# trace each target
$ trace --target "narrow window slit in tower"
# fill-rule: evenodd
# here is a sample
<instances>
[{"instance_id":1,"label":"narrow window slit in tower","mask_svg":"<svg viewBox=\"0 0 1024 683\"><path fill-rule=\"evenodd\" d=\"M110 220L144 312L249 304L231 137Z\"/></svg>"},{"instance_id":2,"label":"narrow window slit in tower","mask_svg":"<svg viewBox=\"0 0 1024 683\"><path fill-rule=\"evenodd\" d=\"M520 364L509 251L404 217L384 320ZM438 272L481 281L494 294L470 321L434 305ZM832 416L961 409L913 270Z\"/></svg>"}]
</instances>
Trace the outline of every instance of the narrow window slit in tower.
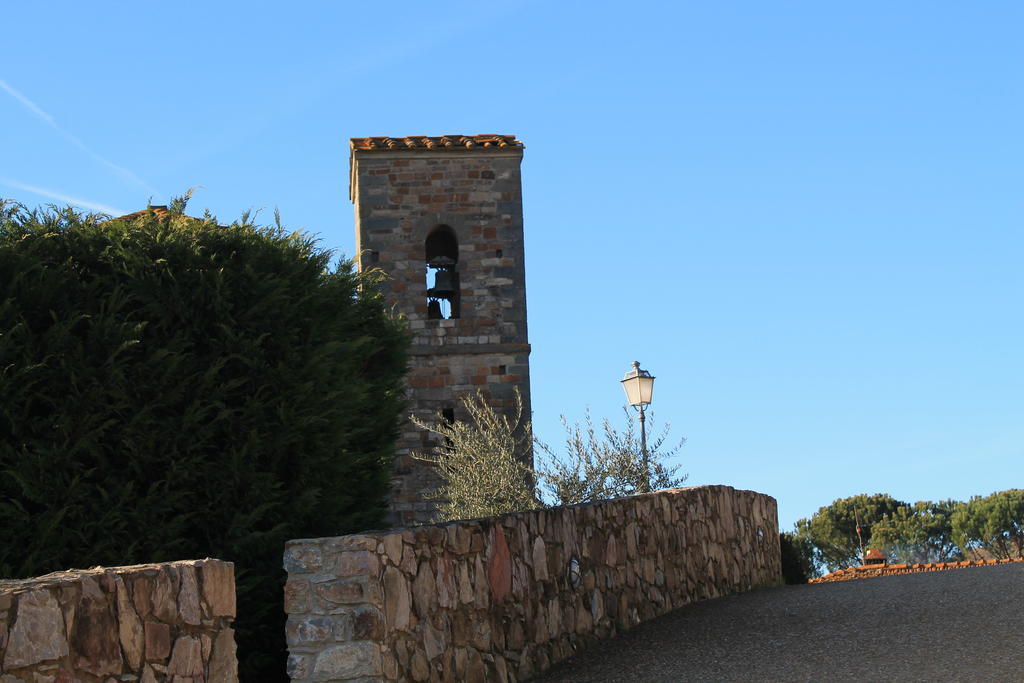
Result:
<instances>
[{"instance_id":1,"label":"narrow window slit in tower","mask_svg":"<svg viewBox=\"0 0 1024 683\"><path fill-rule=\"evenodd\" d=\"M454 409L450 407L446 407L441 409L441 417L444 423L449 426L454 425L455 420L454 413ZM441 440L444 447L452 447L452 440L446 436Z\"/></svg>"}]
</instances>

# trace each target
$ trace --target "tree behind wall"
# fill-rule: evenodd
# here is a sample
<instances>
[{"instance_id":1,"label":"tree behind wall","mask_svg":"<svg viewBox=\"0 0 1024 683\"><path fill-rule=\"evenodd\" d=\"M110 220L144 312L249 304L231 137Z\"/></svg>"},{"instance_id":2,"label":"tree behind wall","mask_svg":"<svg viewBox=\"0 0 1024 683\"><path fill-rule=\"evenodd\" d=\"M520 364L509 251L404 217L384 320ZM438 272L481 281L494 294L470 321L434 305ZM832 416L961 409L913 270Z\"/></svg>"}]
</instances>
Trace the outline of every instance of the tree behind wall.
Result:
<instances>
[{"instance_id":1,"label":"tree behind wall","mask_svg":"<svg viewBox=\"0 0 1024 683\"><path fill-rule=\"evenodd\" d=\"M814 548L808 539L789 532L781 532L779 536L782 577L786 584L802 584L807 583L809 579L821 575L814 563Z\"/></svg>"},{"instance_id":2,"label":"tree behind wall","mask_svg":"<svg viewBox=\"0 0 1024 683\"><path fill-rule=\"evenodd\" d=\"M911 506L898 508L873 526L871 541L873 546L885 552L893 562L924 563L963 560L963 555L953 539L952 518L962 503L952 500L936 501L920 501Z\"/></svg>"},{"instance_id":3,"label":"tree behind wall","mask_svg":"<svg viewBox=\"0 0 1024 683\"><path fill-rule=\"evenodd\" d=\"M403 329L346 261L331 269L331 257L306 236L252 225L247 219L227 227L173 213L110 221L68 209L31 212L9 202L0 209L0 578L28 577L60 569L213 556L235 562L239 601L237 627L242 680L285 680L281 556L285 539L350 533L382 524L392 447L402 406L405 342Z\"/></svg>"},{"instance_id":4,"label":"tree behind wall","mask_svg":"<svg viewBox=\"0 0 1024 683\"><path fill-rule=\"evenodd\" d=\"M814 564L825 567L830 571L861 564L861 541L865 550L873 545L872 532L874 525L887 517L892 517L899 509L908 507L907 503L898 500L887 494L880 493L870 495L862 494L835 500L832 504L822 507L809 519L798 520L795 531L797 539L805 540L813 546L815 553ZM861 531L859 537L857 531L859 524Z\"/></svg>"},{"instance_id":5,"label":"tree behind wall","mask_svg":"<svg viewBox=\"0 0 1024 683\"><path fill-rule=\"evenodd\" d=\"M978 559L984 556L1000 559L1024 558L1024 489L1011 489L993 493L986 497L975 496L968 502L959 506L952 515L952 535L965 556Z\"/></svg>"}]
</instances>

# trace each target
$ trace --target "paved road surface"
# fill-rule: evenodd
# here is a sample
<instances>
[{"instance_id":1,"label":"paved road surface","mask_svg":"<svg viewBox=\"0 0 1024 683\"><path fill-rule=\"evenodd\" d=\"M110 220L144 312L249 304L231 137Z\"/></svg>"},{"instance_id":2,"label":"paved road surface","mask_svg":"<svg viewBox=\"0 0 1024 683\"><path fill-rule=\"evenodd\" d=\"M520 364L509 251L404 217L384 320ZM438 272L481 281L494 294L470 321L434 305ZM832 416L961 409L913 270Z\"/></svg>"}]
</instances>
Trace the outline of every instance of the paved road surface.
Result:
<instances>
[{"instance_id":1,"label":"paved road surface","mask_svg":"<svg viewBox=\"0 0 1024 683\"><path fill-rule=\"evenodd\" d=\"M535 680L548 682L651 681L826 681L842 680L903 681L1024 681L1024 563L875 578L827 584L777 587L698 603L646 623L610 641L591 647Z\"/></svg>"}]
</instances>

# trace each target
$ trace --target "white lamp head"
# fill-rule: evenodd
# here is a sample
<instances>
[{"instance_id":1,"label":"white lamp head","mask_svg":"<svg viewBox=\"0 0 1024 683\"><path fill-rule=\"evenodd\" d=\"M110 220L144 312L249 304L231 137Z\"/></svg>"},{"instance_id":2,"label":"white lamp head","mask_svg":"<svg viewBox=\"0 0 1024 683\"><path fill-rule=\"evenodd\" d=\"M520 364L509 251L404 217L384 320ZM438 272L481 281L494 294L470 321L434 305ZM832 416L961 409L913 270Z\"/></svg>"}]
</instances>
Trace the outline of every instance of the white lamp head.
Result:
<instances>
[{"instance_id":1,"label":"white lamp head","mask_svg":"<svg viewBox=\"0 0 1024 683\"><path fill-rule=\"evenodd\" d=\"M649 405L652 401L654 378L648 371L641 369L638 361L633 361L632 370L627 372L621 383L626 394L627 400L631 406L638 407Z\"/></svg>"}]
</instances>

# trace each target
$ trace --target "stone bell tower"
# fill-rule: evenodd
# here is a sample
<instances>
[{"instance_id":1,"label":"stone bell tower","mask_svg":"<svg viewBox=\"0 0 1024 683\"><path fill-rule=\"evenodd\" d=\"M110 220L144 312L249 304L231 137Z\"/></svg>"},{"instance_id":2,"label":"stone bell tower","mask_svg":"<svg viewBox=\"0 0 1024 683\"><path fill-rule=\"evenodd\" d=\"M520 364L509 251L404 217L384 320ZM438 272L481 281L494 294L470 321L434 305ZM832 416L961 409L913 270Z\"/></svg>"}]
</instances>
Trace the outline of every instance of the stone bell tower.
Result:
<instances>
[{"instance_id":1,"label":"stone bell tower","mask_svg":"<svg viewBox=\"0 0 1024 683\"><path fill-rule=\"evenodd\" d=\"M350 193L356 212L356 248L361 269L380 268L390 276L383 286L388 301L406 316L413 336L407 385L410 413L431 422L439 412L446 420L465 419L459 398L481 391L491 405L514 418L514 387L522 393L524 421L530 419L529 347L527 332L522 197L520 169L524 146L511 135L449 135L440 137L354 138L350 141ZM430 449L436 437L406 422L397 448L390 503L393 523L403 525L431 521L435 507L426 497L440 482L431 465L413 458L411 453Z\"/></svg>"}]
</instances>

